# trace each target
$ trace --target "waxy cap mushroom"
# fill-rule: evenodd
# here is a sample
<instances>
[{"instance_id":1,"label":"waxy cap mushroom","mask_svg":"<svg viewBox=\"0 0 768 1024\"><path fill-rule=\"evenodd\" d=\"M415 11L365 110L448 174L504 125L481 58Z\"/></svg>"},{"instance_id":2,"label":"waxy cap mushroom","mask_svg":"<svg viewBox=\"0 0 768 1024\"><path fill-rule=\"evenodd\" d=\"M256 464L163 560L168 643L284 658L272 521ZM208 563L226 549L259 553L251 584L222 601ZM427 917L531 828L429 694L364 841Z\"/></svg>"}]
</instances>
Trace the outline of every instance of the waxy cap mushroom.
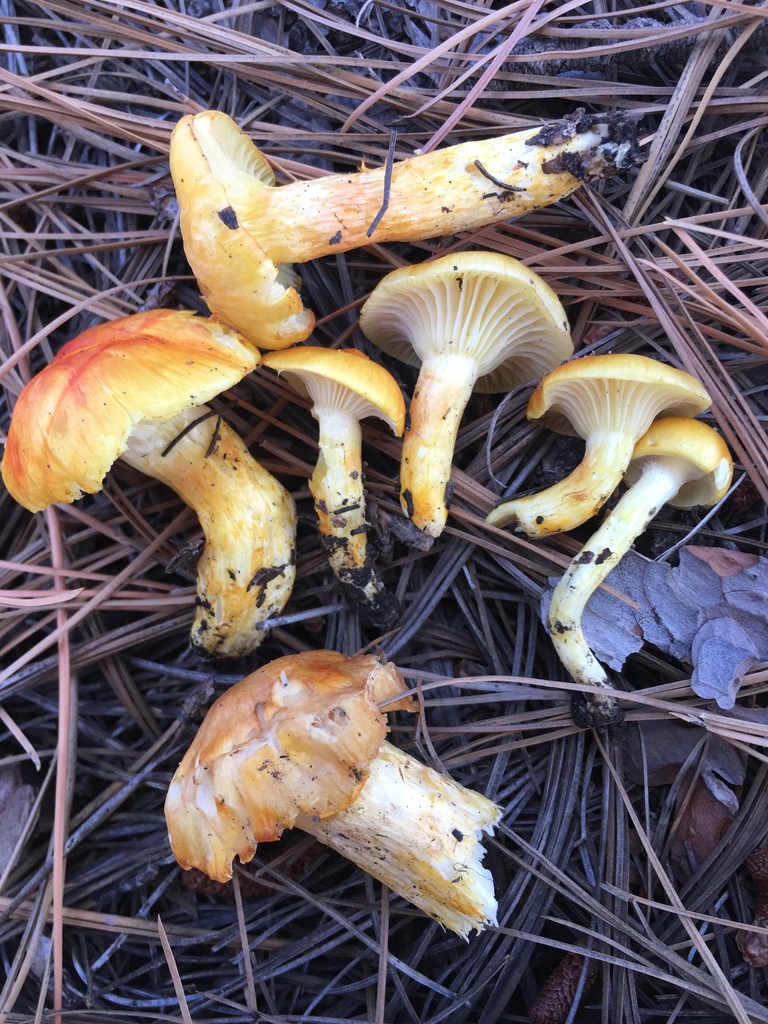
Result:
<instances>
[{"instance_id":1,"label":"waxy cap mushroom","mask_svg":"<svg viewBox=\"0 0 768 1024\"><path fill-rule=\"evenodd\" d=\"M260 363L259 353L245 339L222 325L186 312L154 310L90 328L62 347L52 362L23 389L14 409L2 465L3 480L14 499L34 512L56 502L70 502L101 489L105 475L117 458L172 487L197 514L207 542L198 561L197 607L191 637L192 646L204 656L235 657L251 652L265 634L259 623L284 607L293 585L296 514L289 492L254 460L242 440L203 404L237 382Z\"/></svg>"},{"instance_id":2,"label":"waxy cap mushroom","mask_svg":"<svg viewBox=\"0 0 768 1024\"><path fill-rule=\"evenodd\" d=\"M527 416L556 432L585 438L586 446L583 460L565 479L541 492L502 503L488 515L487 522L499 528L514 523L529 536L539 536L574 529L596 514L618 485L631 457L635 443L658 416L695 416L707 409L712 401L703 386L689 374L650 358L638 355L608 354L583 357L558 367L542 378L529 400Z\"/></svg>"},{"instance_id":3,"label":"waxy cap mushroom","mask_svg":"<svg viewBox=\"0 0 768 1024\"><path fill-rule=\"evenodd\" d=\"M298 827L338 851L448 928L464 936L497 920L491 874L482 865L481 835L492 831L502 812L492 802L427 767L386 742L387 722L377 703L399 697L407 691L398 669L366 654L350 658L331 651L315 651L276 659L228 689L213 705L170 783L165 810L172 850L182 868L195 867L221 882L231 878L233 857L248 863L260 842L277 840L285 829ZM406 696L387 704L387 710L415 710L412 699Z\"/></svg>"},{"instance_id":4,"label":"waxy cap mushroom","mask_svg":"<svg viewBox=\"0 0 768 1024\"><path fill-rule=\"evenodd\" d=\"M319 459L309 484L317 515L321 540L327 553L332 570L346 590L367 615L377 621L387 622L396 612L394 597L386 593L377 577L373 550L366 539L370 526L366 519L363 473L361 420L371 416L382 419L398 437L403 433L405 419L405 403L397 383L385 369L355 349L337 350L300 346L286 351L267 353L262 363L284 376L295 390L312 399L312 414L319 424Z\"/></svg>"},{"instance_id":5,"label":"waxy cap mushroom","mask_svg":"<svg viewBox=\"0 0 768 1024\"><path fill-rule=\"evenodd\" d=\"M567 318L559 299L548 285L525 265L505 255L489 252L462 252L391 272L377 286L361 310L360 327L369 339L385 352L421 368L411 402L401 461L401 506L417 527L433 538L440 535L446 522L452 460L460 421L473 389L486 392L507 391L555 366L573 353Z\"/></svg>"},{"instance_id":6,"label":"waxy cap mushroom","mask_svg":"<svg viewBox=\"0 0 768 1024\"><path fill-rule=\"evenodd\" d=\"M474 141L420 155L379 168L274 186L267 162L245 133L223 112L207 111L183 117L171 137L170 164L179 202L181 227L187 257L211 311L264 348L280 348L307 337L312 329L311 313L303 311L294 288L280 286L276 267L282 263L301 263L322 256L388 240L409 241L450 234L509 219L565 198L587 180L609 176L634 164L634 129L625 116L576 115L554 123L488 140Z\"/></svg>"},{"instance_id":7,"label":"waxy cap mushroom","mask_svg":"<svg viewBox=\"0 0 768 1024\"><path fill-rule=\"evenodd\" d=\"M568 569L553 591L547 615L550 634L561 661L575 680L599 688L609 685L606 673L587 644L581 628L581 617L588 600L665 503L684 509L713 506L725 495L731 482L733 466L729 450L719 434L703 422L685 417L659 418L636 444L624 478L630 486L593 536L571 562ZM618 720L619 710L615 700L609 696L589 694L581 714L583 724L602 725Z\"/></svg>"}]
</instances>

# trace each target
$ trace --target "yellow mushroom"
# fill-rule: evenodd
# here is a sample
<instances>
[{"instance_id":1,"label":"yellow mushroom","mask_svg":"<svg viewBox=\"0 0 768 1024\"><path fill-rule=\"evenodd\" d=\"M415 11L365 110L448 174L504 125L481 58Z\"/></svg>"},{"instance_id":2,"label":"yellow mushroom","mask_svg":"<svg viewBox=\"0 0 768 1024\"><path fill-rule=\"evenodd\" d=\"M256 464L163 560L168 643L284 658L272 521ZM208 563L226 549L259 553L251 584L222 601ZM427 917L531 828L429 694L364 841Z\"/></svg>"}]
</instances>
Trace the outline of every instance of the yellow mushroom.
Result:
<instances>
[{"instance_id":1,"label":"yellow mushroom","mask_svg":"<svg viewBox=\"0 0 768 1024\"><path fill-rule=\"evenodd\" d=\"M296 510L287 490L253 458L237 434L214 417L204 403L236 383L260 363L259 353L244 338L222 325L184 311L156 310L93 327L63 346L52 362L23 389L14 409L2 465L3 480L14 499L34 512L56 502L70 502L101 489L104 477L117 458L172 487L197 514L207 542L197 563L198 595L190 642L198 653L208 657L238 657L253 651L264 635L263 620L282 609L290 596L295 574Z\"/></svg>"},{"instance_id":2,"label":"yellow mushroom","mask_svg":"<svg viewBox=\"0 0 768 1024\"><path fill-rule=\"evenodd\" d=\"M499 528L514 523L529 536L541 536L574 529L596 514L617 487L637 441L658 416L696 416L707 409L712 401L703 386L687 373L645 356L625 354L609 354L583 357L557 367L540 380L528 403L528 418L562 434L583 437L587 443L583 460L565 479L538 493L504 502L488 515L487 522Z\"/></svg>"},{"instance_id":3,"label":"yellow mushroom","mask_svg":"<svg viewBox=\"0 0 768 1024\"><path fill-rule=\"evenodd\" d=\"M571 562L568 569L553 591L547 616L550 634L559 658L575 680L600 689L610 685L606 673L587 644L581 628L581 617L590 597L665 503L684 509L715 505L726 493L732 478L732 460L725 442L712 428L700 421L682 416L658 419L635 445L624 478L630 486L593 536ZM605 725L620 718L618 704L613 698L599 693L587 695L580 713L582 724Z\"/></svg>"},{"instance_id":4,"label":"yellow mushroom","mask_svg":"<svg viewBox=\"0 0 768 1024\"><path fill-rule=\"evenodd\" d=\"M376 621L387 622L397 613L396 603L377 577L372 546L368 544L365 493L363 473L361 420L371 416L382 419L398 437L403 433L405 418L405 403L396 381L384 368L354 349L338 350L301 346L286 351L267 353L262 363L284 376L295 389L312 399L312 414L319 424L319 459L309 483L318 519L320 535L334 573L364 614Z\"/></svg>"}]
</instances>

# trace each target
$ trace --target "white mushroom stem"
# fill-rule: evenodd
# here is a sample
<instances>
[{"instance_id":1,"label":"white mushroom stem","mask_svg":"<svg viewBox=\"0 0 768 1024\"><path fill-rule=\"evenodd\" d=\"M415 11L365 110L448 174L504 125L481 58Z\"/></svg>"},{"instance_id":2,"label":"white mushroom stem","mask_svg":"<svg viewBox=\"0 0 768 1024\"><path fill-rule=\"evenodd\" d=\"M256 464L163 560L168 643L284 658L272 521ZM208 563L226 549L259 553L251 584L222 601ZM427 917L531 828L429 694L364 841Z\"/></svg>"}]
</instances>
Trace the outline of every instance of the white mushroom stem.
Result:
<instances>
[{"instance_id":1,"label":"white mushroom stem","mask_svg":"<svg viewBox=\"0 0 768 1024\"><path fill-rule=\"evenodd\" d=\"M295 824L384 883L447 928L467 938L471 929L481 930L486 924L496 925L496 903L491 873L481 864L485 852L481 844L482 834L492 832L502 813L499 806L424 765L385 741L371 765L369 777L351 807L323 820L301 815Z\"/></svg>"},{"instance_id":2,"label":"white mushroom stem","mask_svg":"<svg viewBox=\"0 0 768 1024\"><path fill-rule=\"evenodd\" d=\"M206 542L197 564L198 580L197 608L191 635L192 647L207 657L239 657L251 652L266 634L259 624L283 609L290 595L295 575L296 508L290 495L281 484L252 457L242 439L205 406L195 407L164 421L142 421L133 431L121 458L135 469L170 486L197 513Z\"/></svg>"},{"instance_id":3,"label":"white mushroom stem","mask_svg":"<svg viewBox=\"0 0 768 1024\"><path fill-rule=\"evenodd\" d=\"M597 513L619 484L630 460L638 434L620 430L595 432L588 438L583 460L566 478L540 492L501 503L487 517L487 522L497 527L503 527L515 522L526 535L539 537L556 532L566 532L585 522Z\"/></svg>"},{"instance_id":4,"label":"white mushroom stem","mask_svg":"<svg viewBox=\"0 0 768 1024\"><path fill-rule=\"evenodd\" d=\"M648 459L643 465L640 477L624 494L585 547L573 558L568 569L553 591L548 614L550 634L560 660L576 681L598 687L610 686L607 675L588 645L582 631L581 618L589 598L626 553L665 503L674 498L684 483L700 474L695 467L681 459Z\"/></svg>"},{"instance_id":5,"label":"white mushroom stem","mask_svg":"<svg viewBox=\"0 0 768 1024\"><path fill-rule=\"evenodd\" d=\"M478 376L477 362L469 357L451 354L426 355L423 362L410 406L408 428L404 434L401 460L400 495L402 508L416 526L429 536L439 537L447 520L447 496L456 441L460 422Z\"/></svg>"},{"instance_id":6,"label":"white mushroom stem","mask_svg":"<svg viewBox=\"0 0 768 1024\"><path fill-rule=\"evenodd\" d=\"M323 407L315 406L314 413L319 425L319 458L309 484L318 518L318 527L333 572L343 582L360 588L362 578L355 575L357 571L365 569L368 555L367 536L369 525L365 517L365 496L362 468L362 433L357 410L335 409L329 404ZM366 570L362 588L368 601L374 601L379 595L378 583L372 571Z\"/></svg>"}]
</instances>

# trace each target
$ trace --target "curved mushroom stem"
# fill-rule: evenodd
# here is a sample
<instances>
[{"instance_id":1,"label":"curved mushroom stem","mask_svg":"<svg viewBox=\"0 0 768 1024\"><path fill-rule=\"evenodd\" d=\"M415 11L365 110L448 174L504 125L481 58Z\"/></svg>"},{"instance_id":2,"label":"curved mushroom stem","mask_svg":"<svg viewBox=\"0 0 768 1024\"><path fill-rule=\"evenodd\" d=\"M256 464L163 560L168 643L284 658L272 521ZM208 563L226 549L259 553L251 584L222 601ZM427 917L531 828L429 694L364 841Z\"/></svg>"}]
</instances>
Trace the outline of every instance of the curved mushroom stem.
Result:
<instances>
[{"instance_id":1,"label":"curved mushroom stem","mask_svg":"<svg viewBox=\"0 0 768 1024\"><path fill-rule=\"evenodd\" d=\"M197 563L198 579L197 607L191 635L192 647L205 657L241 657L253 651L265 636L264 620L283 609L291 593L295 575L296 512L293 500L285 488L252 457L242 439L205 406L197 406L165 421L143 421L136 427L121 458L132 467L170 486L197 514L207 542Z\"/></svg>"},{"instance_id":2,"label":"curved mushroom stem","mask_svg":"<svg viewBox=\"0 0 768 1024\"><path fill-rule=\"evenodd\" d=\"M540 492L502 503L487 516L486 521L493 526L502 527L514 523L529 536L538 537L574 529L596 514L619 484L631 457L638 435L612 431L593 435L588 438L584 457L578 466L564 479Z\"/></svg>"},{"instance_id":3,"label":"curved mushroom stem","mask_svg":"<svg viewBox=\"0 0 768 1024\"><path fill-rule=\"evenodd\" d=\"M496 924L496 905L491 874L482 864L484 852L481 843L482 833L492 833L502 810L482 795L470 791L447 776L438 773L385 741L371 765L369 776L356 800L345 810L321 820L301 814L295 826L311 834L390 887L446 927L466 938L473 927L479 931L487 924Z\"/></svg>"},{"instance_id":4,"label":"curved mushroom stem","mask_svg":"<svg viewBox=\"0 0 768 1024\"><path fill-rule=\"evenodd\" d=\"M477 378L477 364L471 358L450 354L438 354L424 359L410 405L408 427L404 435L401 459L400 486L401 506L412 522L428 536L435 538L440 536L446 523L453 456L460 422Z\"/></svg>"},{"instance_id":5,"label":"curved mushroom stem","mask_svg":"<svg viewBox=\"0 0 768 1024\"><path fill-rule=\"evenodd\" d=\"M676 495L691 470L679 460L649 460L644 466L640 477L624 494L585 547L573 558L568 569L553 591L548 614L549 631L559 659L575 680L598 688L610 685L607 675L587 643L581 627L581 617L590 597L630 548L662 506ZM618 703L614 698L587 696L587 703L600 702L600 713L593 708L595 719L603 718L602 725L620 719Z\"/></svg>"},{"instance_id":6,"label":"curved mushroom stem","mask_svg":"<svg viewBox=\"0 0 768 1024\"><path fill-rule=\"evenodd\" d=\"M332 570L342 585L363 603L362 610L376 618L381 613L387 619L395 609L376 574L375 559L366 539L370 526L365 515L365 494L362 465L362 433L357 413L316 406L314 411L319 427L319 459L308 485L314 501L320 535Z\"/></svg>"}]
</instances>

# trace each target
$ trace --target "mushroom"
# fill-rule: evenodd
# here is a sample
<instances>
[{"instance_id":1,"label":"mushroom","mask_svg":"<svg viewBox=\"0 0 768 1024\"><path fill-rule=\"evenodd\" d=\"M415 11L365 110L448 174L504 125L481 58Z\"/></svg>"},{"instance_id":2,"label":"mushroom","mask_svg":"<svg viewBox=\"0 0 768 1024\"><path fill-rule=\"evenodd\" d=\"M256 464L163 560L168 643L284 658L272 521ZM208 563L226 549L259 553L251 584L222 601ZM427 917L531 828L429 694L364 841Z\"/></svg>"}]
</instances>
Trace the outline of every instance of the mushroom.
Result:
<instances>
[{"instance_id":1,"label":"mushroom","mask_svg":"<svg viewBox=\"0 0 768 1024\"><path fill-rule=\"evenodd\" d=\"M618 485L631 456L634 445L658 416L695 416L708 408L712 401L703 386L691 375L645 356L624 354L609 354L584 357L557 367L540 380L528 403L527 417L557 432L582 437L587 442L583 460L566 478L541 492L502 503L488 515L486 521L493 526L502 527L514 522L528 535L537 537L576 528L596 514Z\"/></svg>"},{"instance_id":2,"label":"mushroom","mask_svg":"<svg viewBox=\"0 0 768 1024\"><path fill-rule=\"evenodd\" d=\"M401 505L408 516L428 537L439 537L446 523L452 460L460 421L473 389L485 392L506 391L547 371L572 354L568 321L560 301L548 285L524 264L501 254L481 251L456 253L419 265L397 269L381 280L361 310L360 327L373 343L397 358L421 367L410 407L401 460Z\"/></svg>"},{"instance_id":3,"label":"mushroom","mask_svg":"<svg viewBox=\"0 0 768 1024\"><path fill-rule=\"evenodd\" d=\"M242 225L228 197L227 189L242 179L251 187L274 188L274 172L260 152L226 115L210 113L210 117L201 114L194 128L195 119L186 116L173 131L170 152L170 167L179 206L180 227L186 255L211 314L240 332L255 344L268 349L282 348L304 340L313 331L315 316L305 308L299 295L300 280L287 260L281 267L265 251L254 233ZM221 135L222 122L232 129Z\"/></svg>"},{"instance_id":4,"label":"mushroom","mask_svg":"<svg viewBox=\"0 0 768 1024\"><path fill-rule=\"evenodd\" d=\"M368 655L350 657L322 649L276 659L233 686L215 701L171 781L165 805L171 847L181 868L196 867L220 882L231 878L233 857L250 862L260 842L278 840L285 829L300 828L339 852L446 927L463 936L497 920L492 876L483 865L482 834L491 833L502 812L492 802L428 767L386 742L387 720L376 704L387 700L387 709L415 710L399 670Z\"/></svg>"},{"instance_id":5,"label":"mushroom","mask_svg":"<svg viewBox=\"0 0 768 1024\"><path fill-rule=\"evenodd\" d=\"M181 229L188 260L212 313L264 348L281 348L310 336L313 315L304 309L294 288L282 285L277 264L300 262L387 240L411 241L468 230L516 216L567 197L586 180L608 176L632 165L635 150L634 129L625 117L585 115L582 110L572 118L493 139L470 142L416 156L385 167L275 186L270 167L246 134L224 112L208 111L183 117L171 134L170 165L179 203Z\"/></svg>"},{"instance_id":6,"label":"mushroom","mask_svg":"<svg viewBox=\"0 0 768 1024\"><path fill-rule=\"evenodd\" d=\"M721 436L703 422L685 417L669 417L657 420L636 443L624 479L630 486L590 540L572 560L568 569L553 591L547 613L548 629L560 660L575 680L598 688L609 686L608 677L584 638L581 626L581 617L588 600L665 503L681 509L713 506L722 498L730 485L733 467L728 449ZM602 725L619 719L618 703L611 696L588 694L579 724Z\"/></svg>"},{"instance_id":7,"label":"mushroom","mask_svg":"<svg viewBox=\"0 0 768 1024\"><path fill-rule=\"evenodd\" d=\"M192 647L206 657L238 657L253 651L265 634L259 623L284 607L293 586L296 513L293 500L283 486L253 459L243 441L203 404L234 384L259 364L259 353L245 339L224 326L185 311L153 310L93 327L63 346L52 362L23 389L14 408L2 465L2 477L13 498L33 512L56 502L70 502L101 489L105 475L118 457L134 468L169 485L197 512L206 542L198 562L197 606L191 636Z\"/></svg>"},{"instance_id":8,"label":"mushroom","mask_svg":"<svg viewBox=\"0 0 768 1024\"><path fill-rule=\"evenodd\" d=\"M396 381L384 368L355 349L339 350L300 346L286 351L269 353L263 357L263 364L285 376L293 388L312 400L312 414L319 424L319 460L309 483L318 519L320 536L332 569L346 591L363 604L361 610L375 621L387 622L397 613L396 604L377 577L372 547L367 543L367 531L371 528L365 516L365 494L363 478L361 419L372 416L383 419L397 436L402 435L405 421L405 403Z\"/></svg>"}]
</instances>

